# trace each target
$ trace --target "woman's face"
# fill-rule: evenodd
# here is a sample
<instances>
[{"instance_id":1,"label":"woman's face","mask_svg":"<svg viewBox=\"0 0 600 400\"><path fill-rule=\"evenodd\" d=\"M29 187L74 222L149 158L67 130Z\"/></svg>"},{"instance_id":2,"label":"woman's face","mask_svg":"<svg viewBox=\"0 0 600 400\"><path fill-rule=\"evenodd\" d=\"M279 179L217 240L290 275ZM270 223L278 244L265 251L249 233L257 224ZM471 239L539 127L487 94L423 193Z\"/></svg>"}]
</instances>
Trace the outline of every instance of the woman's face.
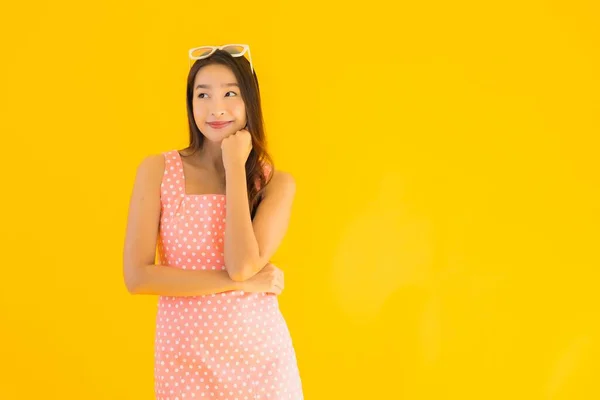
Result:
<instances>
[{"instance_id":1,"label":"woman's face","mask_svg":"<svg viewBox=\"0 0 600 400\"><path fill-rule=\"evenodd\" d=\"M245 107L237 81L232 71L227 66L216 64L211 64L200 69L195 78L193 92L193 113L197 127L209 141L220 142L225 138L245 128L247 122ZM229 122L223 126L211 125L212 122Z\"/></svg>"}]
</instances>

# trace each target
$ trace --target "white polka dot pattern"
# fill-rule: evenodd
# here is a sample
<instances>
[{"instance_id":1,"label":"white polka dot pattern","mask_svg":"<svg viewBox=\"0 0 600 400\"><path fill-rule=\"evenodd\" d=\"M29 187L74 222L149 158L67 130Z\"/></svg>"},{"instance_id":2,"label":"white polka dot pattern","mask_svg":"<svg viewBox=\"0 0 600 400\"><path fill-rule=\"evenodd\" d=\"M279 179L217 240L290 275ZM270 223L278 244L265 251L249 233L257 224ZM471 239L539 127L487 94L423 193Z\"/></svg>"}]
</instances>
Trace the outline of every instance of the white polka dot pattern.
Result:
<instances>
[{"instance_id":1,"label":"white polka dot pattern","mask_svg":"<svg viewBox=\"0 0 600 400\"><path fill-rule=\"evenodd\" d=\"M303 400L302 386L295 353L288 328L279 308L277 296L272 294L230 291L206 296L159 296L156 323L154 377L156 400L216 399L223 400L286 399ZM224 270L225 194L185 195L185 181L181 158L176 149L165 153L165 170L161 186L161 214L158 246L161 263L175 268L207 270Z\"/></svg>"}]
</instances>

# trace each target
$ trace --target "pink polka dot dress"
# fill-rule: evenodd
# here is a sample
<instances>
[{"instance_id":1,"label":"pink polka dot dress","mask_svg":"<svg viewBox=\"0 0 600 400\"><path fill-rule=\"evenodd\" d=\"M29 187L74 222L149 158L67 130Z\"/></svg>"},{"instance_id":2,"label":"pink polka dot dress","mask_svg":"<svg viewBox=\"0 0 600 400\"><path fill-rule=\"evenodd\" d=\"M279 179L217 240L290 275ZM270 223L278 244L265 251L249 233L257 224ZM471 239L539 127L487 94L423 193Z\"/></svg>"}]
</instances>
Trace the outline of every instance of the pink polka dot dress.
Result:
<instances>
[{"instance_id":1,"label":"pink polka dot dress","mask_svg":"<svg viewBox=\"0 0 600 400\"><path fill-rule=\"evenodd\" d=\"M159 296L156 323L154 377L156 400L181 400L198 399L225 400L284 399L297 400L304 399L295 352L287 325L279 309L278 298L275 294L229 291L221 293L201 296ZM169 267L194 270L224 270L224 242L226 203L223 194L186 195L182 161L177 149L164 153L166 164L161 186L161 213L158 245L160 262Z\"/></svg>"}]
</instances>

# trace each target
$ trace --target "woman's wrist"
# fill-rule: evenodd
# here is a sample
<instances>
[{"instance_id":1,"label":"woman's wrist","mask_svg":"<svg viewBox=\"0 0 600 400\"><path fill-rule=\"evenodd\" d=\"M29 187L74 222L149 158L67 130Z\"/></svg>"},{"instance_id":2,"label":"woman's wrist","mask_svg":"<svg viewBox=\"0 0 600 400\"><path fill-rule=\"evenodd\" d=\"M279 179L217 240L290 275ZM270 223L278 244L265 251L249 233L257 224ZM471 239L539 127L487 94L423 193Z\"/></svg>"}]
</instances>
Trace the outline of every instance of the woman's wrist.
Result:
<instances>
[{"instance_id":1,"label":"woman's wrist","mask_svg":"<svg viewBox=\"0 0 600 400\"><path fill-rule=\"evenodd\" d=\"M241 172L245 173L245 162L239 161L228 161L224 163L225 172L241 173Z\"/></svg>"}]
</instances>

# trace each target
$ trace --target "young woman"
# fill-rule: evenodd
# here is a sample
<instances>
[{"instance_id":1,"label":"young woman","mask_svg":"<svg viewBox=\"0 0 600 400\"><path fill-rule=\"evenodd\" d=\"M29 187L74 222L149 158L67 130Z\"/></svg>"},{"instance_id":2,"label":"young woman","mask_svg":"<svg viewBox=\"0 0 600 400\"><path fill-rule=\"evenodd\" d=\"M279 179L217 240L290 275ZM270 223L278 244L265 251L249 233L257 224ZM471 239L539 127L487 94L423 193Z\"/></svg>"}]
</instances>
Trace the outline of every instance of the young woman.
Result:
<instances>
[{"instance_id":1,"label":"young woman","mask_svg":"<svg viewBox=\"0 0 600 400\"><path fill-rule=\"evenodd\" d=\"M243 56L250 53L248 45L227 45L219 47L208 46L190 50L190 59L195 60L187 79L187 107L190 135L190 145L182 151L174 150L146 157L138 167L130 203L124 251L123 270L126 287L131 294L158 295L155 341L154 385L157 400L214 399L242 400L259 399L304 399L294 348L286 323L279 309L278 298L284 287L283 271L269 262L286 233L295 191L295 181L289 173L275 170L266 149L258 81L251 62ZM154 264L158 248L159 264Z\"/></svg>"}]
</instances>

